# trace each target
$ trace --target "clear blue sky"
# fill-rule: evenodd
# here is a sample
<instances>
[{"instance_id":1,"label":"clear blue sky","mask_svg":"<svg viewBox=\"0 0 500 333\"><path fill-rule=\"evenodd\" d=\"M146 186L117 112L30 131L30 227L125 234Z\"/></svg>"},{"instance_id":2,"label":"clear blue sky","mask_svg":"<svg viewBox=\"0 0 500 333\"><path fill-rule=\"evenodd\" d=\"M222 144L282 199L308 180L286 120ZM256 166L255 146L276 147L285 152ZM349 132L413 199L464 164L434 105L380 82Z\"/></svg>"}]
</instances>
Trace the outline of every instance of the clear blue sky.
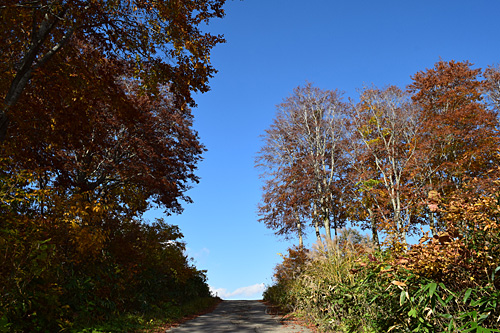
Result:
<instances>
[{"instance_id":1,"label":"clear blue sky","mask_svg":"<svg viewBox=\"0 0 500 333\"><path fill-rule=\"evenodd\" d=\"M193 257L198 268L208 270L208 282L223 298L254 299L261 297L261 284L271 284L273 267L281 260L277 253L284 252L292 243L283 241L257 221L256 209L262 193L259 172L254 166L255 157L262 144L260 136L273 120L276 105L292 92L293 88L308 81L324 89L340 89L356 99L356 89L366 85L383 86L393 84L403 87L410 82L410 76L420 70L432 67L437 60L468 60L481 68L500 62L500 0L451 1L437 0L408 1L404 0L385 1L283 0L227 0L225 19L212 22L208 27L209 31L225 34L228 43L217 46L212 53L212 63L220 71L211 81L211 92L197 96L198 108L194 110L195 127L207 149L198 171L202 181L188 192L195 203L186 206L183 215L165 218L168 223L179 225L185 236L189 255ZM147 213L146 218L162 217L159 211Z\"/></svg>"}]
</instances>

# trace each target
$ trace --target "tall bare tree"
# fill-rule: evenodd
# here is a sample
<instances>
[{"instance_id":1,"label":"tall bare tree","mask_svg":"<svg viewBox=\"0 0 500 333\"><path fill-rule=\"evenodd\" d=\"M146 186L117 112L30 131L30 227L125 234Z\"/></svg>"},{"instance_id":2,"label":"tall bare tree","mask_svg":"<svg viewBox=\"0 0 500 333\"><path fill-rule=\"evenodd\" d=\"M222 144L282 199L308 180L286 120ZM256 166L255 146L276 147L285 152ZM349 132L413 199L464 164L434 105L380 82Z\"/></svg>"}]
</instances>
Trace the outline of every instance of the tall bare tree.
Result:
<instances>
[{"instance_id":1,"label":"tall bare tree","mask_svg":"<svg viewBox=\"0 0 500 333\"><path fill-rule=\"evenodd\" d=\"M375 205L384 225L384 229L394 236L396 241L406 244L406 234L410 227L413 202L406 185L409 180L416 150L419 125L417 110L411 102L409 94L393 86L384 89L366 88L362 91L360 102L356 105L352 119L354 124L357 146L358 163L354 163L353 167L358 169L359 183L363 191L370 192L366 199Z\"/></svg>"},{"instance_id":2,"label":"tall bare tree","mask_svg":"<svg viewBox=\"0 0 500 333\"><path fill-rule=\"evenodd\" d=\"M271 193L279 190L283 187L273 186L277 179L286 179L289 191L293 192L292 196L300 195L300 199L289 202L297 216L309 212L310 218L316 230L316 235L319 239L319 224L325 228L326 239L331 240L332 220L334 229L341 227L344 222L340 219L337 209L342 201L337 198L342 192L334 189L344 179L343 166L342 141L345 135L345 125L347 118L347 104L343 102L340 91L322 90L309 83L302 87L296 88L292 94L277 106L277 113L274 122L264 136L265 143L258 156L257 164L268 168L270 178L266 180L264 199ZM267 217L266 209L259 212Z\"/></svg>"}]
</instances>

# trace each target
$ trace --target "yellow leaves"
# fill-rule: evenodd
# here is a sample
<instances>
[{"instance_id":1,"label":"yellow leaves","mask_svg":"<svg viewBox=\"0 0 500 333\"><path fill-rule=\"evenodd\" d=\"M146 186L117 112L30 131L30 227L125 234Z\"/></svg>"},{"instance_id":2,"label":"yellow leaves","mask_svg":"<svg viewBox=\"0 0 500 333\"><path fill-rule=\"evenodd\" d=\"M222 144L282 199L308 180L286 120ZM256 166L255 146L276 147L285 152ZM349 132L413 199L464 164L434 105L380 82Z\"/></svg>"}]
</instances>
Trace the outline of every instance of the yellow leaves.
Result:
<instances>
[{"instance_id":1,"label":"yellow leaves","mask_svg":"<svg viewBox=\"0 0 500 333\"><path fill-rule=\"evenodd\" d=\"M391 283L399 287L406 287L407 285L403 282L398 281L394 280L392 281L391 282Z\"/></svg>"},{"instance_id":2,"label":"yellow leaves","mask_svg":"<svg viewBox=\"0 0 500 333\"><path fill-rule=\"evenodd\" d=\"M361 135L363 138L367 138L372 132L373 131L370 127L366 125L362 125L358 130Z\"/></svg>"},{"instance_id":3,"label":"yellow leaves","mask_svg":"<svg viewBox=\"0 0 500 333\"><path fill-rule=\"evenodd\" d=\"M390 272L394 270L390 267L387 268L383 268L380 272L382 273L386 272Z\"/></svg>"},{"instance_id":4,"label":"yellow leaves","mask_svg":"<svg viewBox=\"0 0 500 333\"><path fill-rule=\"evenodd\" d=\"M377 138L370 140L367 141L367 145L372 145L378 143L380 141L380 137L377 137Z\"/></svg>"},{"instance_id":5,"label":"yellow leaves","mask_svg":"<svg viewBox=\"0 0 500 333\"><path fill-rule=\"evenodd\" d=\"M56 127L56 120L53 118L51 118L50 122L50 126L51 130L53 130L54 131Z\"/></svg>"},{"instance_id":6,"label":"yellow leaves","mask_svg":"<svg viewBox=\"0 0 500 333\"><path fill-rule=\"evenodd\" d=\"M73 222L72 224L73 228L71 233L72 237L72 242L74 245L78 254L83 257L94 256L98 254L103 248L106 240L106 236L102 230L96 228L92 228L88 226L82 227L77 224L78 223Z\"/></svg>"},{"instance_id":7,"label":"yellow leaves","mask_svg":"<svg viewBox=\"0 0 500 333\"><path fill-rule=\"evenodd\" d=\"M379 112L377 112L377 108L376 106L372 106L371 109L371 111L377 115L376 117L375 115L370 118L368 122L371 125L378 125L379 121L377 116L381 113Z\"/></svg>"},{"instance_id":8,"label":"yellow leaves","mask_svg":"<svg viewBox=\"0 0 500 333\"><path fill-rule=\"evenodd\" d=\"M86 214L89 214L90 212L97 213L101 213L105 212L108 208L107 206L100 202L95 202L92 204L87 204L85 207Z\"/></svg>"}]
</instances>

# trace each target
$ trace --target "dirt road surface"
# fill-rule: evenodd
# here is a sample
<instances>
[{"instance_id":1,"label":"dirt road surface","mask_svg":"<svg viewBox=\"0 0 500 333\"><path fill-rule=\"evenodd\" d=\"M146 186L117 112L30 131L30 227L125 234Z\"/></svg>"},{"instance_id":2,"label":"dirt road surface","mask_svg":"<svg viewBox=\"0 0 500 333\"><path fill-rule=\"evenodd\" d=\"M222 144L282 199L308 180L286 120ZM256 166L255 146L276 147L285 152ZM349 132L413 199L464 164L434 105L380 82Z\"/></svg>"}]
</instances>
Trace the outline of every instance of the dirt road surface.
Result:
<instances>
[{"instance_id":1,"label":"dirt road surface","mask_svg":"<svg viewBox=\"0 0 500 333\"><path fill-rule=\"evenodd\" d=\"M280 324L281 316L273 316L266 314L266 306L262 303L258 301L238 300L228 300L220 303L216 309L212 312L198 317L192 320L186 322L177 327L167 330L167 332L178 333L184 332L195 333L218 332L240 332L244 333L249 332L264 332L297 333L301 332L306 333L313 331L297 325L290 324L284 325Z\"/></svg>"}]
</instances>

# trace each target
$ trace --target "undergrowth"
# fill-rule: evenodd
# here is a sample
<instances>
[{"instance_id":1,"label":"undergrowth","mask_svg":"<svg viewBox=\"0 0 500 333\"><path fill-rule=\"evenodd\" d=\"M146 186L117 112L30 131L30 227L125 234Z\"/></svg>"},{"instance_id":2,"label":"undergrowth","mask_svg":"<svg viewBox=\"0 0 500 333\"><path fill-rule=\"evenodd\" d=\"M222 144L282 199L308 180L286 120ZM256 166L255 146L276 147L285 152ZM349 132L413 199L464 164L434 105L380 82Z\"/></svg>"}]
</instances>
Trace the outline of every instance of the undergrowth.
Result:
<instances>
[{"instance_id":1,"label":"undergrowth","mask_svg":"<svg viewBox=\"0 0 500 333\"><path fill-rule=\"evenodd\" d=\"M222 300L214 297L205 297L197 299L181 304L165 303L160 306L154 306L149 311L140 313L126 313L119 315L114 318L90 325L80 324L77 323L71 332L76 333L96 333L119 332L146 332L144 333L163 332L168 327L175 323L182 321L183 318L202 313L215 306Z\"/></svg>"},{"instance_id":2,"label":"undergrowth","mask_svg":"<svg viewBox=\"0 0 500 333\"><path fill-rule=\"evenodd\" d=\"M283 257L283 263L276 267L274 284L268 287L264 294L264 299L305 319L324 332L500 332L500 291L499 287L500 265L497 261L481 261L477 258L498 256L495 246L485 255L484 245L479 252L478 238L483 236L478 232L474 241L463 239L457 253L457 238L444 233L432 238L428 237L412 250L399 253L388 248L378 252L370 242L335 241L315 246L312 250L289 249L288 255ZM433 261L426 257L437 251L441 257ZM453 258L455 265L443 265ZM498 228L488 240L499 235Z\"/></svg>"}]
</instances>

